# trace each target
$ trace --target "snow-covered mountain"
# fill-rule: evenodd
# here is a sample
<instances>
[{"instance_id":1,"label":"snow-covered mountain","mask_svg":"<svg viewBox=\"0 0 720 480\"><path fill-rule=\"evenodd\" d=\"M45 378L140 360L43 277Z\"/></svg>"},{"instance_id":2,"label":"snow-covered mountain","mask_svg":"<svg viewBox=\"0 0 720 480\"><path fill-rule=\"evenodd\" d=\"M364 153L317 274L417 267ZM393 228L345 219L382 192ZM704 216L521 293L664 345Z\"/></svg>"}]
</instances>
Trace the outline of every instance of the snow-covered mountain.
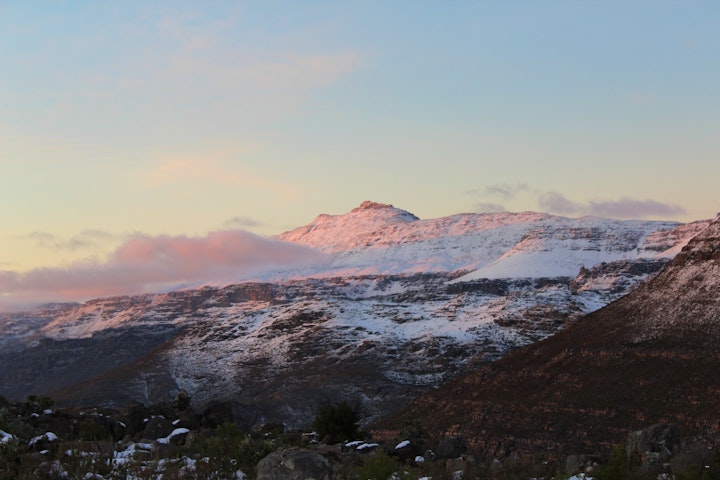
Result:
<instances>
[{"instance_id":1,"label":"snow-covered mountain","mask_svg":"<svg viewBox=\"0 0 720 480\"><path fill-rule=\"evenodd\" d=\"M323 269L322 275L391 274L429 272L468 272L457 281L491 278L575 277L581 267L589 267L604 262L623 260L672 258L687 239L708 223L704 221L682 226L675 222L622 221L591 217L574 219L533 212L515 213L466 213L436 219L420 220L415 215L392 206L367 201L347 214L333 216L323 214L307 225L280 235L279 239L308 246L334 255L334 261Z\"/></svg>"},{"instance_id":2,"label":"snow-covered mountain","mask_svg":"<svg viewBox=\"0 0 720 480\"><path fill-rule=\"evenodd\" d=\"M320 402L342 398L360 401L370 418L395 410L420 393L437 386L480 363L499 358L509 350L549 336L577 318L622 296L638 283L658 272L708 221L681 225L673 222L621 221L597 218L572 219L537 213L462 214L425 221L389 205L366 202L345 215L321 215L308 225L280 235L278 239L315 248L331 256L332 262L301 271L273 273L258 281L182 290L161 294L99 299L80 305L56 305L22 314L0 316L0 395L23 399L28 393L48 394L64 402L152 402L170 399L181 387L189 392L197 406L221 399L232 399L247 422L274 420L297 426L308 422Z\"/></svg>"}]
</instances>

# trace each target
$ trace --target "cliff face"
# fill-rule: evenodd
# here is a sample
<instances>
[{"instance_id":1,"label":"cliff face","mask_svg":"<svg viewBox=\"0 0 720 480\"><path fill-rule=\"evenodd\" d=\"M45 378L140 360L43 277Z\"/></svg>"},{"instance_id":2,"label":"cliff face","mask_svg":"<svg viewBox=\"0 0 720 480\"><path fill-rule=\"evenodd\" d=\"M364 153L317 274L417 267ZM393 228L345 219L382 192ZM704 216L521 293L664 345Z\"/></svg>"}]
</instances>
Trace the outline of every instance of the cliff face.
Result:
<instances>
[{"instance_id":1,"label":"cliff face","mask_svg":"<svg viewBox=\"0 0 720 480\"><path fill-rule=\"evenodd\" d=\"M465 437L475 450L487 459L530 456L558 459L573 453L592 453L598 449L622 441L627 433L657 422L671 422L678 426L681 434L703 438L712 444L720 438L720 302L720 220L720 216L709 227L692 240L660 274L625 297L583 318L562 332L548 339L515 351L503 358L418 399L403 413L377 426L378 435L388 435L417 418L434 435L459 435Z\"/></svg>"}]
</instances>

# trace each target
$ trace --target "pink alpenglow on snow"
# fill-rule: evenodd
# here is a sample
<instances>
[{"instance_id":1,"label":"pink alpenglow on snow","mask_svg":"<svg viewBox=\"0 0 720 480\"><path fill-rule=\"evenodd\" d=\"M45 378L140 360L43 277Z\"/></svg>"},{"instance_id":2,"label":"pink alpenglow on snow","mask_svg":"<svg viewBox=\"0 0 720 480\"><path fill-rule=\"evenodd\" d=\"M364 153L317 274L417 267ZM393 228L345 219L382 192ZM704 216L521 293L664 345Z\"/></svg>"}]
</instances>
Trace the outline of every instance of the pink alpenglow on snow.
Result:
<instances>
[{"instance_id":1,"label":"pink alpenglow on snow","mask_svg":"<svg viewBox=\"0 0 720 480\"><path fill-rule=\"evenodd\" d=\"M39 268L26 272L0 271L0 311L12 310L50 301L83 301L94 297L147 292L181 285L185 283L227 282L278 269L291 269L326 262L326 256L309 248L274 239L264 238L245 231L214 231L203 237L169 236L138 236L121 245L105 262L79 262L64 268Z\"/></svg>"}]
</instances>

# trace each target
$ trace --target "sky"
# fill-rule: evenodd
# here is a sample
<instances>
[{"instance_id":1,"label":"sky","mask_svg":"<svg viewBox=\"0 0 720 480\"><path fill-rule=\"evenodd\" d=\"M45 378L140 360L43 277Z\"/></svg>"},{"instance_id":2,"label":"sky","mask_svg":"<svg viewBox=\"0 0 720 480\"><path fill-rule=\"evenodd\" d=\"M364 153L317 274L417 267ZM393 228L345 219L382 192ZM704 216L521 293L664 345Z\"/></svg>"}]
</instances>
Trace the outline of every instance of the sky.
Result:
<instances>
[{"instance_id":1,"label":"sky","mask_svg":"<svg viewBox=\"0 0 720 480\"><path fill-rule=\"evenodd\" d=\"M286 265L316 261L314 253L273 241L272 236L310 222L320 213L341 214L368 200L392 204L427 219L465 212L538 210L559 215L689 221L714 217L720 209L720 61L720 3L713 1L400 1L70 1L0 0L0 307L39 300L66 300L146 290L177 281L195 281L235 271L252 272L264 263Z\"/></svg>"}]
</instances>

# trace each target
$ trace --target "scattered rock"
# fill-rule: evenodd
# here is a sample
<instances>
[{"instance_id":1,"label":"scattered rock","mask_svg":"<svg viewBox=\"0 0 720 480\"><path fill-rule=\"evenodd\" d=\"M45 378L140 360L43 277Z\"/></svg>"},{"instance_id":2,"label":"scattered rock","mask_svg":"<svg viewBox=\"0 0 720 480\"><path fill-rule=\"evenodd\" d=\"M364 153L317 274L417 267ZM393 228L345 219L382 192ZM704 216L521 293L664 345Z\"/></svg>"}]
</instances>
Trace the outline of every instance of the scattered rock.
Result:
<instances>
[{"instance_id":1,"label":"scattered rock","mask_svg":"<svg viewBox=\"0 0 720 480\"><path fill-rule=\"evenodd\" d=\"M590 473L599 463L599 456L589 455L575 454L577 455L571 455L566 458L565 467L565 474L571 475L584 472L585 473Z\"/></svg>"},{"instance_id":2,"label":"scattered rock","mask_svg":"<svg viewBox=\"0 0 720 480\"><path fill-rule=\"evenodd\" d=\"M475 463L474 457L467 455L462 455L458 458L451 458L446 461L446 472L454 479L462 479L465 473L471 470Z\"/></svg>"}]
</instances>

